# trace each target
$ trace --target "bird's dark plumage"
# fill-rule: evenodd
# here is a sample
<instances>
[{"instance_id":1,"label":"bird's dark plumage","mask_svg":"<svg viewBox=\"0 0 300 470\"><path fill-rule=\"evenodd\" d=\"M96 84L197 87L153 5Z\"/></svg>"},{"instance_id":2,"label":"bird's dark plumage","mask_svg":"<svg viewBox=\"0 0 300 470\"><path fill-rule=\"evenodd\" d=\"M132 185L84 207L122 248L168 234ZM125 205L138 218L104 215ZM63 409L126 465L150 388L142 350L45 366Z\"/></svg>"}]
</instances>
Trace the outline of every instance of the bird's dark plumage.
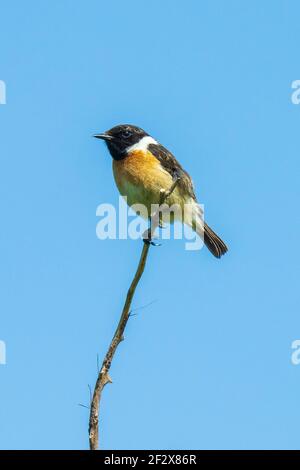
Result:
<instances>
[{"instance_id":1,"label":"bird's dark plumage","mask_svg":"<svg viewBox=\"0 0 300 470\"><path fill-rule=\"evenodd\" d=\"M194 190L192 181L189 175L183 168L179 163L173 154L160 144L149 144L148 149L159 161L163 168L171 175L173 179L180 178L179 182L178 187L184 189L182 190L187 191L192 198L196 198Z\"/></svg>"}]
</instances>

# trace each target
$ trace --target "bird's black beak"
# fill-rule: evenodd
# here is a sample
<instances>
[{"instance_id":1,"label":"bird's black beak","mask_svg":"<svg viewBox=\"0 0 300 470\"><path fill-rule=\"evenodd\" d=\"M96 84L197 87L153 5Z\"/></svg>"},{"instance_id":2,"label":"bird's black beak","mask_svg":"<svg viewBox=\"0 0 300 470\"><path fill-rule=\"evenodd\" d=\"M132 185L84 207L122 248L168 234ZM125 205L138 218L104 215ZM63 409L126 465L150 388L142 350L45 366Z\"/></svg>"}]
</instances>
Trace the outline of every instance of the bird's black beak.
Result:
<instances>
[{"instance_id":1,"label":"bird's black beak","mask_svg":"<svg viewBox=\"0 0 300 470\"><path fill-rule=\"evenodd\" d=\"M113 137L108 134L104 133L100 134L97 134L92 137L94 137L98 139L103 139L101 140L109 141L113 139Z\"/></svg>"}]
</instances>

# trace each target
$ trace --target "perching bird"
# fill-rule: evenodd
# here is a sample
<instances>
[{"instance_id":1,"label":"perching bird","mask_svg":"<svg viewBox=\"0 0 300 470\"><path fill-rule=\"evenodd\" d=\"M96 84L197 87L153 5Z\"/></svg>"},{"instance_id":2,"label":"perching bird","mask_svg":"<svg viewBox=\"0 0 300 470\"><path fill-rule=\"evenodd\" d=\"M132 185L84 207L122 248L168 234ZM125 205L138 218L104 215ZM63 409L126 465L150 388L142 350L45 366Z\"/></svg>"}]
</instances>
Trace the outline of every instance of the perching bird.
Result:
<instances>
[{"instance_id":1,"label":"perching bird","mask_svg":"<svg viewBox=\"0 0 300 470\"><path fill-rule=\"evenodd\" d=\"M159 204L161 190L168 191L175 180L179 179L176 187L168 199L168 205L178 204L182 208L183 214L183 222L196 231L212 254L219 258L228 251L225 244L203 220L203 215L197 202L192 181L189 175L170 152L142 129L132 125L118 125L104 133L93 136L105 141L113 159L113 173L118 188L122 196L126 196L128 205L143 204L151 216L151 204Z\"/></svg>"}]
</instances>

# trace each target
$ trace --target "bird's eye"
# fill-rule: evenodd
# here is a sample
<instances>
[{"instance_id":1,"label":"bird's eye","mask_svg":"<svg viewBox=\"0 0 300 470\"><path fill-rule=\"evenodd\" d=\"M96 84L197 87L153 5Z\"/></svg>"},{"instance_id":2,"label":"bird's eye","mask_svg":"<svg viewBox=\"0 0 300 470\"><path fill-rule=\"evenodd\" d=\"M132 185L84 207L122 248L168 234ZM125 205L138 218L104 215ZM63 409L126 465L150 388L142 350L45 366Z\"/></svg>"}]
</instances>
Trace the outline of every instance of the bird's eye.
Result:
<instances>
[{"instance_id":1,"label":"bird's eye","mask_svg":"<svg viewBox=\"0 0 300 470\"><path fill-rule=\"evenodd\" d=\"M132 135L131 131L128 130L124 130L122 133L122 137L126 139L130 137Z\"/></svg>"}]
</instances>

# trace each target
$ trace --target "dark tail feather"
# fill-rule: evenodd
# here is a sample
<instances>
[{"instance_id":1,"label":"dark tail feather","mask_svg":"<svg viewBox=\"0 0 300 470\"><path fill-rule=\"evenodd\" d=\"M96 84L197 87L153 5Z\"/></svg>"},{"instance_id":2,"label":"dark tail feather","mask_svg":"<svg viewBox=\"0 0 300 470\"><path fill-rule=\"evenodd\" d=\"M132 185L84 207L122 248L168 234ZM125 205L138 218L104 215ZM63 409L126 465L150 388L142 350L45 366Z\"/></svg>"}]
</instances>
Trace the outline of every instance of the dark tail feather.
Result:
<instances>
[{"instance_id":1,"label":"dark tail feather","mask_svg":"<svg viewBox=\"0 0 300 470\"><path fill-rule=\"evenodd\" d=\"M210 251L215 257L219 258L227 252L228 250L227 246L225 244L209 226L205 223L204 226L204 242L207 247Z\"/></svg>"}]
</instances>

